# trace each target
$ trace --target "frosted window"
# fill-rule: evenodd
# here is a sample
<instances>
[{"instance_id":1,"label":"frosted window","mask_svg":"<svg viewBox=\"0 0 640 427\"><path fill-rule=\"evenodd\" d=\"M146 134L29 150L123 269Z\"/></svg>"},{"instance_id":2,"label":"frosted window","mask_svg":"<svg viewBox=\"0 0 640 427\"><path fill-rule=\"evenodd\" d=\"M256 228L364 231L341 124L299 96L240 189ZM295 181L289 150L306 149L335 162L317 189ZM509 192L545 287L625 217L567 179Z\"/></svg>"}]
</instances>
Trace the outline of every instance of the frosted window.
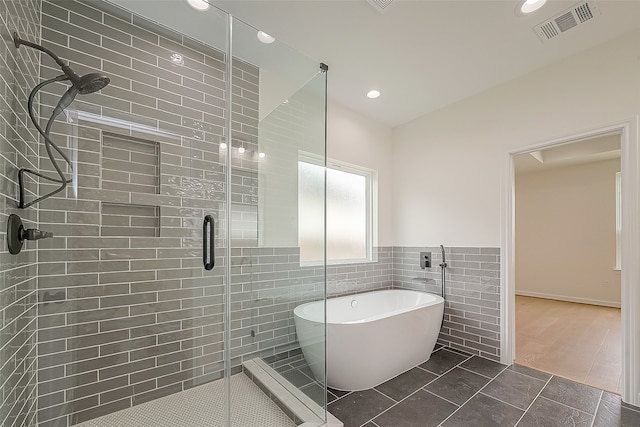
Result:
<instances>
[{"instance_id":1,"label":"frosted window","mask_svg":"<svg viewBox=\"0 0 640 427\"><path fill-rule=\"evenodd\" d=\"M368 258L370 237L368 232L370 228L370 176L366 173L359 173L328 167L326 169L327 177L327 261L331 262L364 260ZM322 261L324 256L323 226L324 210L323 206L324 186L324 167L305 162L299 162L299 240L301 262Z\"/></svg>"}]
</instances>

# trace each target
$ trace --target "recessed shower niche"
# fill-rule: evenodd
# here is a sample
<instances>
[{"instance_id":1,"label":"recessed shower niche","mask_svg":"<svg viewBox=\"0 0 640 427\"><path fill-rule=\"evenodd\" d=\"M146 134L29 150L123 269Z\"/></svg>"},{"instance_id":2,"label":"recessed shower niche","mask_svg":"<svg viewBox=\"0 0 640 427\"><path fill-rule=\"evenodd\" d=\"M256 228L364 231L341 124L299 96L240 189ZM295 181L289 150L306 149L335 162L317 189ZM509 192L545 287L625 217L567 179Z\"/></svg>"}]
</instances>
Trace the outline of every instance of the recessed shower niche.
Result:
<instances>
[{"instance_id":1,"label":"recessed shower niche","mask_svg":"<svg viewBox=\"0 0 640 427\"><path fill-rule=\"evenodd\" d=\"M130 203L134 197L130 193L139 193L156 195L160 193L160 148L157 142L136 137L121 135L103 131L102 135L101 156L101 189L121 192L129 203L123 203L101 202L101 225L100 232L101 236L133 236L160 237L160 210L159 206Z\"/></svg>"},{"instance_id":2,"label":"recessed shower niche","mask_svg":"<svg viewBox=\"0 0 640 427\"><path fill-rule=\"evenodd\" d=\"M102 146L101 179L102 189L151 194L159 194L160 158L158 142L128 136L118 135L103 131Z\"/></svg>"}]
</instances>

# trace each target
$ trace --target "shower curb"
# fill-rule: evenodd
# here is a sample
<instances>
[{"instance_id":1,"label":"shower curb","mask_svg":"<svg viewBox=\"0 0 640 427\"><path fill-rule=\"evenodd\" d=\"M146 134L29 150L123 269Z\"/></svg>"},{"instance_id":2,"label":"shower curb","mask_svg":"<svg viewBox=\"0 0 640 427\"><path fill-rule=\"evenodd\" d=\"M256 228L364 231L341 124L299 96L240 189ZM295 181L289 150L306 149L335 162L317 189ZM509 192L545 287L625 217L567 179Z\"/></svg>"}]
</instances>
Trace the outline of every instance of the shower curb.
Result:
<instances>
[{"instance_id":1,"label":"shower curb","mask_svg":"<svg viewBox=\"0 0 640 427\"><path fill-rule=\"evenodd\" d=\"M343 427L343 423L303 393L295 394L290 391L297 388L269 366L262 360L257 358L243 362L243 372L264 392L300 427ZM323 419L325 412L327 418L325 424Z\"/></svg>"}]
</instances>

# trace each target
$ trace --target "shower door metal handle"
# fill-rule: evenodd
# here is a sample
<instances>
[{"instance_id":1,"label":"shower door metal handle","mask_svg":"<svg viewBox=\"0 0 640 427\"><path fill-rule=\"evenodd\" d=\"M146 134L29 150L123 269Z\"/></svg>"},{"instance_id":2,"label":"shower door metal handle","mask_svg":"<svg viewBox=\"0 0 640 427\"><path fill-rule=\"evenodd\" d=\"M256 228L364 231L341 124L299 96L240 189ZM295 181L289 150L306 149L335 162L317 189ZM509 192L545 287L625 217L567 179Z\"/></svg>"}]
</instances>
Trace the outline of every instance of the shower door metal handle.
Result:
<instances>
[{"instance_id":1,"label":"shower door metal handle","mask_svg":"<svg viewBox=\"0 0 640 427\"><path fill-rule=\"evenodd\" d=\"M215 265L215 222L214 218L210 215L205 215L203 223L203 262L205 270L212 270Z\"/></svg>"}]
</instances>

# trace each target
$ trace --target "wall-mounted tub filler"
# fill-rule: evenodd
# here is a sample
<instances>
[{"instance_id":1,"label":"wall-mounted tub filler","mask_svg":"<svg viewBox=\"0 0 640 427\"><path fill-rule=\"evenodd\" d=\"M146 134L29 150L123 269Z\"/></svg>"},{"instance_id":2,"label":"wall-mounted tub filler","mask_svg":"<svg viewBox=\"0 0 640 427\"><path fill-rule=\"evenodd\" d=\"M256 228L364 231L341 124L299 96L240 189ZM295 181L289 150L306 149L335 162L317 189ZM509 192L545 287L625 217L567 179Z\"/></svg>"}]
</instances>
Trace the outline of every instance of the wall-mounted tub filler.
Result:
<instances>
[{"instance_id":1,"label":"wall-mounted tub filler","mask_svg":"<svg viewBox=\"0 0 640 427\"><path fill-rule=\"evenodd\" d=\"M446 269L448 265L446 261L444 245L440 245L441 251L442 262L438 265L441 267L441 271L442 293L441 295L444 300L445 297L445 293Z\"/></svg>"},{"instance_id":2,"label":"wall-mounted tub filler","mask_svg":"<svg viewBox=\"0 0 640 427\"><path fill-rule=\"evenodd\" d=\"M7 244L10 254L15 255L19 254L23 246L25 240L39 240L45 238L52 238L54 233L33 229L25 229L20 217L12 213L9 217L7 228Z\"/></svg>"},{"instance_id":3,"label":"wall-mounted tub filler","mask_svg":"<svg viewBox=\"0 0 640 427\"><path fill-rule=\"evenodd\" d=\"M443 300L445 300L445 296L446 292L445 293L446 273L446 269L448 265L446 261L445 252L444 246L440 244L442 261L439 265L441 269L441 283L442 287L441 294ZM444 310L441 324L441 328L442 328L444 321Z\"/></svg>"},{"instance_id":4,"label":"wall-mounted tub filler","mask_svg":"<svg viewBox=\"0 0 640 427\"><path fill-rule=\"evenodd\" d=\"M65 175L54 156L52 148L64 159L71 171L72 165L68 157L51 139L49 134L55 118L63 112L73 101L77 94L88 94L96 92L107 86L111 82L108 77L99 73L91 73L81 76L75 73L69 66L50 50L40 45L21 39L15 31L13 37L14 45L18 48L23 45L43 52L53 59L62 69L63 74L40 83L33 88L29 95L27 104L29 117L40 134L44 138L46 151L51 162L58 174L59 178L50 177L33 170L24 168L19 170L18 178L19 184L19 208L27 208L60 192L66 188L67 184L71 182ZM33 101L39 91L50 84L69 80L72 86L63 94L53 111L43 131L33 110ZM26 204L24 198L24 172L60 184L60 187Z\"/></svg>"}]
</instances>

